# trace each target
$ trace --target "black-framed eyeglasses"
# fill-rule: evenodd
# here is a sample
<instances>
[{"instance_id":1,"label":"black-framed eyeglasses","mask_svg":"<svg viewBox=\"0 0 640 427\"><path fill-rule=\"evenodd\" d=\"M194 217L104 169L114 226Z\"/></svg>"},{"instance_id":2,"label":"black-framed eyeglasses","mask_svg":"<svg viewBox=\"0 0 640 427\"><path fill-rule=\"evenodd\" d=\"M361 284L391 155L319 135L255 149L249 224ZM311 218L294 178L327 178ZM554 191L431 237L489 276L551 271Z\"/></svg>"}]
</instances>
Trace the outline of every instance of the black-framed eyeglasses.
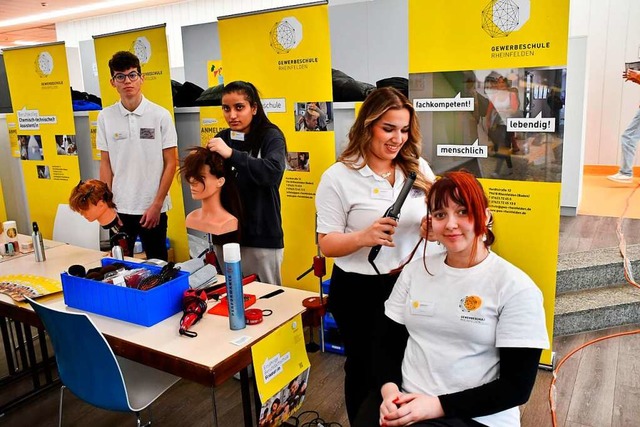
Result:
<instances>
[{"instance_id":1,"label":"black-framed eyeglasses","mask_svg":"<svg viewBox=\"0 0 640 427\"><path fill-rule=\"evenodd\" d=\"M128 77L131 82L135 82L140 76L141 78L141 74L136 71L133 71L127 74L122 73L118 73L114 74L112 78L116 81L120 83L126 82L125 81L127 77Z\"/></svg>"}]
</instances>

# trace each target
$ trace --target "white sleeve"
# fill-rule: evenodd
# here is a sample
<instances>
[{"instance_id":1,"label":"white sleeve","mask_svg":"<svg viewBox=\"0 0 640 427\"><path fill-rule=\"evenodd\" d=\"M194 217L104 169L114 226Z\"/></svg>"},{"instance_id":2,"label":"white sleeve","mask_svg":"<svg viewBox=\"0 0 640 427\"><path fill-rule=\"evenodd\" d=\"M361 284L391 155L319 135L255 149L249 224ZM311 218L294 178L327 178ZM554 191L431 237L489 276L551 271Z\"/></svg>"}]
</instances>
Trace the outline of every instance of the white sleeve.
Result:
<instances>
[{"instance_id":1,"label":"white sleeve","mask_svg":"<svg viewBox=\"0 0 640 427\"><path fill-rule=\"evenodd\" d=\"M546 325L542 294L540 290L533 284L512 294L504 304L499 315L498 324L496 330L496 347L523 347L543 349L549 348L549 342Z\"/></svg>"},{"instance_id":2,"label":"white sleeve","mask_svg":"<svg viewBox=\"0 0 640 427\"><path fill-rule=\"evenodd\" d=\"M331 232L337 232L344 233L346 228L347 220L347 209L343 202L347 199L341 193L339 186L335 183L329 168L322 176L316 192L316 199L315 199L317 215L317 224L316 229L317 233L327 234Z\"/></svg>"},{"instance_id":3,"label":"white sleeve","mask_svg":"<svg viewBox=\"0 0 640 427\"><path fill-rule=\"evenodd\" d=\"M400 274L400 275L395 284L389 297L385 303L385 313L387 317L400 324L405 324L405 314L408 301L412 272L413 269L408 264Z\"/></svg>"},{"instance_id":4,"label":"white sleeve","mask_svg":"<svg viewBox=\"0 0 640 427\"><path fill-rule=\"evenodd\" d=\"M171 115L169 111L165 110L165 114L162 115L160 126L161 126L162 142L162 148L164 149L178 146L177 145L177 132Z\"/></svg>"},{"instance_id":5,"label":"white sleeve","mask_svg":"<svg viewBox=\"0 0 640 427\"><path fill-rule=\"evenodd\" d=\"M97 120L96 143L96 148L101 151L108 151L108 146L106 137L106 133L104 115L102 110L98 115Z\"/></svg>"}]
</instances>

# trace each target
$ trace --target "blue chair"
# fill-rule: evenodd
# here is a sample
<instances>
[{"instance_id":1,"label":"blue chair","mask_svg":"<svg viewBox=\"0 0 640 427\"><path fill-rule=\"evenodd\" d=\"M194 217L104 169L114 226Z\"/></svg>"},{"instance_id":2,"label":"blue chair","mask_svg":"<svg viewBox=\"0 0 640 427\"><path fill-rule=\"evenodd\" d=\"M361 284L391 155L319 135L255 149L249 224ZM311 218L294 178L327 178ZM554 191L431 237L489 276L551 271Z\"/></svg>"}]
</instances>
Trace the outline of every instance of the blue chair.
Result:
<instances>
[{"instance_id":1,"label":"blue chair","mask_svg":"<svg viewBox=\"0 0 640 427\"><path fill-rule=\"evenodd\" d=\"M116 411L136 413L137 427L141 426L140 413L181 378L115 355L106 340L89 317L83 313L74 313L53 309L26 298L41 319L50 338L54 350L60 378L62 383L59 410L59 426L62 426L64 389L68 387L77 397L99 408ZM145 427L151 424L151 415L149 407L149 420Z\"/></svg>"}]
</instances>

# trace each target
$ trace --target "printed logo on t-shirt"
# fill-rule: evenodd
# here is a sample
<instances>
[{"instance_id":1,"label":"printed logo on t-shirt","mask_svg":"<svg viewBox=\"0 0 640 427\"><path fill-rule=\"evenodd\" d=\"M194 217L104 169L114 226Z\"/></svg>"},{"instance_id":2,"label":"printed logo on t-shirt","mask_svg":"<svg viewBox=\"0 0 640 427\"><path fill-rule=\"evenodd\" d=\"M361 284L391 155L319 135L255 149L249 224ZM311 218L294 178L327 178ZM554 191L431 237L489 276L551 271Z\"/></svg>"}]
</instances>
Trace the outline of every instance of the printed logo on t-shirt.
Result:
<instances>
[{"instance_id":1,"label":"printed logo on t-shirt","mask_svg":"<svg viewBox=\"0 0 640 427\"><path fill-rule=\"evenodd\" d=\"M469 295L462 298L459 303L459 309L464 313L470 313L474 312L478 310L482 307L482 298L478 296L474 295ZM485 318L481 316L475 315L463 314L459 317L461 321L476 323L485 323Z\"/></svg>"},{"instance_id":2,"label":"printed logo on t-shirt","mask_svg":"<svg viewBox=\"0 0 640 427\"><path fill-rule=\"evenodd\" d=\"M482 299L478 296L470 295L472 296L467 296L463 297L460 301L459 306L463 311L467 312L471 312L476 310L480 308L482 304Z\"/></svg>"},{"instance_id":3,"label":"printed logo on t-shirt","mask_svg":"<svg viewBox=\"0 0 640 427\"><path fill-rule=\"evenodd\" d=\"M421 197L424 198L425 196L425 194L423 190L415 188L412 188L409 194L409 197L412 198L417 198Z\"/></svg>"},{"instance_id":4,"label":"printed logo on t-shirt","mask_svg":"<svg viewBox=\"0 0 640 427\"><path fill-rule=\"evenodd\" d=\"M377 187L375 187L371 189L371 199L389 200L393 200L393 190L391 189L384 189Z\"/></svg>"},{"instance_id":5,"label":"printed logo on t-shirt","mask_svg":"<svg viewBox=\"0 0 640 427\"><path fill-rule=\"evenodd\" d=\"M140 128L140 139L155 139L155 129L153 128Z\"/></svg>"}]
</instances>

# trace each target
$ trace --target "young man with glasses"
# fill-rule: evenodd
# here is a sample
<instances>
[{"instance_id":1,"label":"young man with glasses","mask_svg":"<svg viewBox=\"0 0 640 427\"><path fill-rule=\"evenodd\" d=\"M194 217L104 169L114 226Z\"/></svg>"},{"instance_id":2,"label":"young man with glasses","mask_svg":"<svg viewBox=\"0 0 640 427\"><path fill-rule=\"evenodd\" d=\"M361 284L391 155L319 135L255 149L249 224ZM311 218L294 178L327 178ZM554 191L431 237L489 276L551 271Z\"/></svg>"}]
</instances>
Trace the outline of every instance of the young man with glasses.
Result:
<instances>
[{"instance_id":1,"label":"young man with glasses","mask_svg":"<svg viewBox=\"0 0 640 427\"><path fill-rule=\"evenodd\" d=\"M118 208L118 214L123 224L122 231L129 235L129 253L133 253L133 245L138 234L148 258L156 258L166 260L168 256L166 246L167 218L166 211L172 206L168 193L177 167L177 134L170 112L145 98L142 93L142 85L144 81L139 60L133 53L121 51L114 54L109 63L111 77L110 82L120 95L120 101L103 109L98 116L97 147L101 151L100 180L106 182L114 195L114 201Z\"/></svg>"}]
</instances>

